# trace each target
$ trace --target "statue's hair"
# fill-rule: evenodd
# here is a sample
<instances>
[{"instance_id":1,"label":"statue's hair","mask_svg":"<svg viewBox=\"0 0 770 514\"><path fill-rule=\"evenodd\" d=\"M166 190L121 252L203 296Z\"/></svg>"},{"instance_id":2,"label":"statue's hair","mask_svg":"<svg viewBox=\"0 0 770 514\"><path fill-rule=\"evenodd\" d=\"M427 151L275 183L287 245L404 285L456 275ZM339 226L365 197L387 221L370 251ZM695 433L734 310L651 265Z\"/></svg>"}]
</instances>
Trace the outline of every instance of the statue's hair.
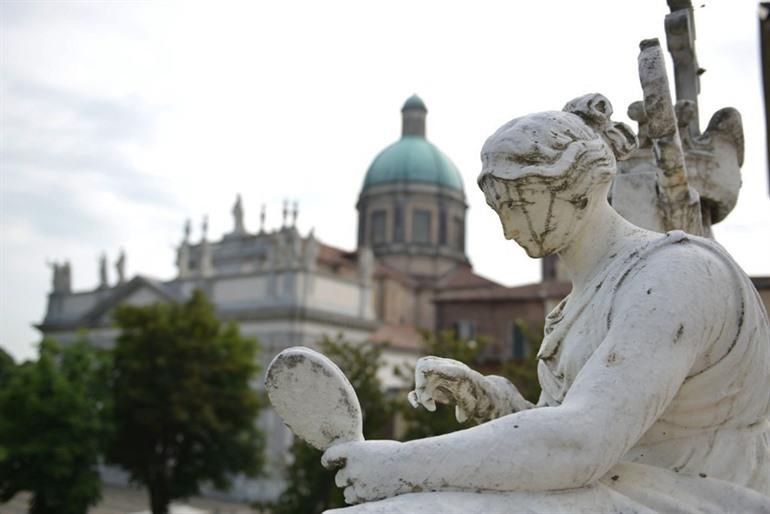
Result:
<instances>
[{"instance_id":1,"label":"statue's hair","mask_svg":"<svg viewBox=\"0 0 770 514\"><path fill-rule=\"evenodd\" d=\"M567 103L562 111L550 111L532 114L508 122L495 132L485 143L482 149L483 168L478 180L480 186L488 176L510 181L536 176L561 183L561 187L571 184L582 183L586 191L599 184L609 182L616 172L616 161L626 158L636 147L636 136L624 123L611 122L612 107L608 99L601 94L588 94L575 99ZM574 173L582 170L588 173Z\"/></svg>"},{"instance_id":2,"label":"statue's hair","mask_svg":"<svg viewBox=\"0 0 770 514\"><path fill-rule=\"evenodd\" d=\"M621 122L614 122L610 119L613 112L612 106L608 99L599 93L594 93L581 96L570 101L564 106L562 110L579 116L585 123L604 139L611 149L617 160L624 160L635 150L638 144L636 136L628 126Z\"/></svg>"}]
</instances>

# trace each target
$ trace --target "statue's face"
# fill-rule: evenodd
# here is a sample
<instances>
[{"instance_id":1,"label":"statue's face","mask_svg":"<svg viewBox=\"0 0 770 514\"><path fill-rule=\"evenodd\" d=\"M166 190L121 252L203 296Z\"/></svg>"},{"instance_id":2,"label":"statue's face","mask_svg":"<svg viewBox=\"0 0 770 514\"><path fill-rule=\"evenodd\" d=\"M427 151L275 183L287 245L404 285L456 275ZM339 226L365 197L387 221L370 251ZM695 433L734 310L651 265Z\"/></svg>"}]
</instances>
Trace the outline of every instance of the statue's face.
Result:
<instances>
[{"instance_id":1,"label":"statue's face","mask_svg":"<svg viewBox=\"0 0 770 514\"><path fill-rule=\"evenodd\" d=\"M506 239L514 239L534 259L558 252L568 245L585 208L587 201L582 198L567 198L551 184L530 176L526 180L506 181L490 177L485 181L484 190L487 203L496 211L500 218Z\"/></svg>"}]
</instances>

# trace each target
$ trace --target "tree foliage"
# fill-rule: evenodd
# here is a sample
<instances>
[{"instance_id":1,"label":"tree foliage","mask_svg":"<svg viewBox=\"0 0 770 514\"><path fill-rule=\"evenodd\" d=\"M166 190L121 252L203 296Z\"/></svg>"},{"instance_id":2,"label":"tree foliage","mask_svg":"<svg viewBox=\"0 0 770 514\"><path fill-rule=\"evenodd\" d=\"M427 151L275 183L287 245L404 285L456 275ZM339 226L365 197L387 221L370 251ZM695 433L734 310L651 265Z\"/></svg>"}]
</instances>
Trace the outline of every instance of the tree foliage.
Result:
<instances>
[{"instance_id":1,"label":"tree foliage","mask_svg":"<svg viewBox=\"0 0 770 514\"><path fill-rule=\"evenodd\" d=\"M408 402L405 394L395 399L395 408L403 423L403 440L409 440L434 436L449 433L472 425L472 421L461 423L456 420L454 406L438 404L435 412L430 412L423 408L413 408ZM483 338L467 340L457 338L453 331L444 331L438 334L426 332L423 336L423 346L422 353L439 357L450 358L464 363L472 368L476 367L479 358L486 344ZM414 368L400 370L405 376L407 383L414 384Z\"/></svg>"},{"instance_id":2,"label":"tree foliage","mask_svg":"<svg viewBox=\"0 0 770 514\"><path fill-rule=\"evenodd\" d=\"M526 399L533 403L537 403L540 395L541 389L538 379L537 368L538 364L537 353L543 337L543 331L541 326L539 330L530 330L528 326L521 320L517 319L515 322L525 335L525 339L529 342L529 351L525 359L519 360L510 360L503 363L499 374L512 382Z\"/></svg>"},{"instance_id":3,"label":"tree foliage","mask_svg":"<svg viewBox=\"0 0 770 514\"><path fill-rule=\"evenodd\" d=\"M11 375L15 369L16 365L12 357L0 347L0 387L3 387L10 379Z\"/></svg>"},{"instance_id":4,"label":"tree foliage","mask_svg":"<svg viewBox=\"0 0 770 514\"><path fill-rule=\"evenodd\" d=\"M231 474L240 473L255 477L262 468L264 438L254 425L262 402L252 384L258 372L257 341L241 337L235 323L222 325L202 292L196 289L189 301L182 303L160 303L142 307L124 305L116 308L115 319L121 331L114 349L114 373L111 388L114 405L115 434L106 452L107 461L127 469L133 481L146 485L149 491L152 513L165 514L171 500L199 493L202 483L209 482L219 489L229 487Z\"/></svg>"},{"instance_id":5,"label":"tree foliage","mask_svg":"<svg viewBox=\"0 0 770 514\"><path fill-rule=\"evenodd\" d=\"M98 471L98 460L107 425L105 411L108 406L105 386L108 367L105 355L83 341L63 348L51 340L42 340L38 360L25 362L11 369L5 358L0 371L0 379L3 383L0 393L0 502L8 501L20 491L31 491L30 514L82 514L100 498L101 483Z\"/></svg>"},{"instance_id":6,"label":"tree foliage","mask_svg":"<svg viewBox=\"0 0 770 514\"><path fill-rule=\"evenodd\" d=\"M363 430L365 439L381 439L390 436L392 417L391 405L377 377L377 371L382 364L382 345L373 343L354 344L339 338L335 339L327 338L320 342L319 350L336 363L347 376L356 392L363 411ZM290 450L290 464L287 471L288 486L275 504L268 508L274 514L319 513L330 508L341 507L345 505L341 490L334 485L334 472L323 469L320 464L322 453L296 438Z\"/></svg>"}]
</instances>

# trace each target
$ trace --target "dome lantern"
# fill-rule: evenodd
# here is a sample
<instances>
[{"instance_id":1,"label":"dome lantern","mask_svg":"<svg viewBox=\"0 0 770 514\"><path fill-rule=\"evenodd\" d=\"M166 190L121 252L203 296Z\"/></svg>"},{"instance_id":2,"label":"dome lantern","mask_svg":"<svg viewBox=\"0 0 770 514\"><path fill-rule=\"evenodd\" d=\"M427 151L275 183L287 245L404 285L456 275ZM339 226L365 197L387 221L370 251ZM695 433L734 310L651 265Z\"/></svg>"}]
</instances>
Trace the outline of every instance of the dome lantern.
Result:
<instances>
[{"instance_id":1,"label":"dome lantern","mask_svg":"<svg viewBox=\"0 0 770 514\"><path fill-rule=\"evenodd\" d=\"M427 109L423 101L415 94L408 98L401 109L402 115L402 137L415 136L425 138L426 134L426 121Z\"/></svg>"},{"instance_id":2,"label":"dome lantern","mask_svg":"<svg viewBox=\"0 0 770 514\"><path fill-rule=\"evenodd\" d=\"M390 183L417 183L432 184L451 189L463 191L462 177L456 167L446 155L425 138L425 120L428 109L418 96L414 95L407 99L402 108L403 130L401 138L378 154L367 171L363 186L364 191L375 185Z\"/></svg>"}]
</instances>

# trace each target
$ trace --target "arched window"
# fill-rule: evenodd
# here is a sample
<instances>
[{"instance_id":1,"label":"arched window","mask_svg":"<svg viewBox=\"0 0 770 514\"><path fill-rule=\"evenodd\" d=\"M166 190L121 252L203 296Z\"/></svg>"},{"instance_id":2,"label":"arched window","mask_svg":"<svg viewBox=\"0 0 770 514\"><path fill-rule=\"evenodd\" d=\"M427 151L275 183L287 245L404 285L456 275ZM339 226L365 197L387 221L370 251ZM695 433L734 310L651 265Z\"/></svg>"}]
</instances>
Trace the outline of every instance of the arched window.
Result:
<instances>
[{"instance_id":1,"label":"arched window","mask_svg":"<svg viewBox=\"0 0 770 514\"><path fill-rule=\"evenodd\" d=\"M441 207L439 213L439 245L447 245L447 213L445 208Z\"/></svg>"},{"instance_id":2,"label":"arched window","mask_svg":"<svg viewBox=\"0 0 770 514\"><path fill-rule=\"evenodd\" d=\"M514 322L512 328L512 357L515 359L523 359L527 357L529 348L529 345L524 332L518 322Z\"/></svg>"},{"instance_id":3,"label":"arched window","mask_svg":"<svg viewBox=\"0 0 770 514\"><path fill-rule=\"evenodd\" d=\"M454 247L457 251L464 252L465 237L464 232L464 223L462 217L455 217L453 223L453 239Z\"/></svg>"},{"instance_id":4,"label":"arched window","mask_svg":"<svg viewBox=\"0 0 770 514\"><path fill-rule=\"evenodd\" d=\"M372 213L371 224L371 241L373 245L381 244L386 242L386 212L383 210L377 210Z\"/></svg>"},{"instance_id":5,"label":"arched window","mask_svg":"<svg viewBox=\"0 0 770 514\"><path fill-rule=\"evenodd\" d=\"M417 209L413 211L412 228L412 242L417 243L432 243L431 224L431 211L426 210Z\"/></svg>"},{"instance_id":6,"label":"arched window","mask_svg":"<svg viewBox=\"0 0 770 514\"><path fill-rule=\"evenodd\" d=\"M397 198L394 215L394 234L393 238L394 242L399 243L404 242L404 202L403 198Z\"/></svg>"}]
</instances>

